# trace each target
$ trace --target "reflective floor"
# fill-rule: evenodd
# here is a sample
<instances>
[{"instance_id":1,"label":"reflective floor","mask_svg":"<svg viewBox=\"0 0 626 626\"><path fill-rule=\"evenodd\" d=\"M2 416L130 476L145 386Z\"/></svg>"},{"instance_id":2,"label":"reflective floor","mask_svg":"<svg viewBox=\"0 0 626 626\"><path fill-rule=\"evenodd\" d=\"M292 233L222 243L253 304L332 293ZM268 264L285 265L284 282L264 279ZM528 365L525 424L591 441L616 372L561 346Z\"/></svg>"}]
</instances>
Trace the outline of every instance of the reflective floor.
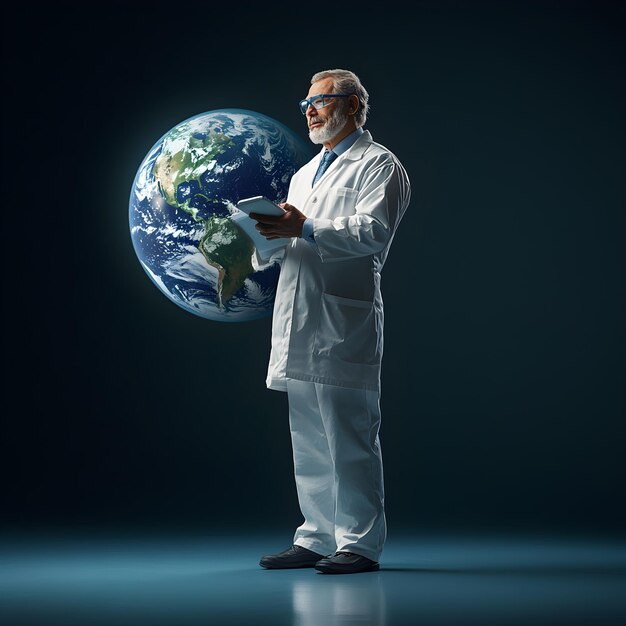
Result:
<instances>
[{"instance_id":1,"label":"reflective floor","mask_svg":"<svg viewBox=\"0 0 626 626\"><path fill-rule=\"evenodd\" d=\"M8 625L172 625L282 625L307 626L364 625L465 625L626 624L626 544L622 541L512 536L505 537L437 536L388 537L379 572L330 577L311 570L268 571L258 567L259 556L288 548L290 537L214 535L208 537L102 537L62 538L4 537L0 545L0 623Z\"/></svg>"}]
</instances>

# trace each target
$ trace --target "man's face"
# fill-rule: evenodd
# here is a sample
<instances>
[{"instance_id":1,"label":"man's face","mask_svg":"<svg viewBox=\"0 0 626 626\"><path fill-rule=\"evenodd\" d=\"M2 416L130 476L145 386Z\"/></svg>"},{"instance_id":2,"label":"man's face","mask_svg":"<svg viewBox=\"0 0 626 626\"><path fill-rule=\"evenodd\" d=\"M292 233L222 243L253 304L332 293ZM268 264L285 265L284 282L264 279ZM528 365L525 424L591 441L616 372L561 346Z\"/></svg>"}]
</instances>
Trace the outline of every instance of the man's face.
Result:
<instances>
[{"instance_id":1,"label":"man's face","mask_svg":"<svg viewBox=\"0 0 626 626\"><path fill-rule=\"evenodd\" d=\"M312 142L316 144L321 144L330 141L343 129L349 118L344 108L343 98L334 98L329 100L328 104L324 107L316 110L313 106L309 106L306 112L307 123L309 130L309 136ZM333 88L333 83L331 78L326 78L312 84L307 95L307 98L320 94L329 93L334 93Z\"/></svg>"}]
</instances>

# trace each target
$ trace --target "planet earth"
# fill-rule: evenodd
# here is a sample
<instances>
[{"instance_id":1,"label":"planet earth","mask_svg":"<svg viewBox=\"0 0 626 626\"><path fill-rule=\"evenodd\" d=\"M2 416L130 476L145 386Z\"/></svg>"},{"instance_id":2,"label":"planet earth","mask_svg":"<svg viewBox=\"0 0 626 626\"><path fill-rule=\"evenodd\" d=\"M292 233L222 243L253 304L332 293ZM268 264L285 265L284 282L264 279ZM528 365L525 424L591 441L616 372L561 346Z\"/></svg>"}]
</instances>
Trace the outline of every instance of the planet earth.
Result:
<instances>
[{"instance_id":1,"label":"planet earth","mask_svg":"<svg viewBox=\"0 0 626 626\"><path fill-rule=\"evenodd\" d=\"M138 259L151 280L171 300L185 310L210 320L238 322L259 319L272 313L280 267L276 262L256 272L251 264L255 244L232 216L239 212L235 204L241 199L262 195L277 203L285 201L292 175L312 157L311 147L300 137L280 122L260 113L239 109L219 109L199 114L178 124L158 140L141 163L132 186L129 209L131 239Z\"/></svg>"}]
</instances>

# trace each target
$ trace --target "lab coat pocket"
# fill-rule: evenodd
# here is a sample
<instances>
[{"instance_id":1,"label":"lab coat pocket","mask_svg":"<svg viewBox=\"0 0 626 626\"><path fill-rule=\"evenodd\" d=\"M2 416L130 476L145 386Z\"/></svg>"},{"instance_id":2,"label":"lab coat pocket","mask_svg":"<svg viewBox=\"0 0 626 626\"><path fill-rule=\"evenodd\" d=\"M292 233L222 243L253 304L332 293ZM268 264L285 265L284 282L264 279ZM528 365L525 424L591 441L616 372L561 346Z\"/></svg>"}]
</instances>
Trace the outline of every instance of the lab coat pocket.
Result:
<instances>
[{"instance_id":1,"label":"lab coat pocket","mask_svg":"<svg viewBox=\"0 0 626 626\"><path fill-rule=\"evenodd\" d=\"M337 296L326 293L322 293L320 316L314 342L314 351L316 355L350 363L371 364L376 362L377 338L375 313L373 303L369 301L351 299Z\"/></svg>"},{"instance_id":2,"label":"lab coat pocket","mask_svg":"<svg viewBox=\"0 0 626 626\"><path fill-rule=\"evenodd\" d=\"M356 189L345 187L335 187L334 190L333 215L351 215L355 213L356 202L358 194L358 190Z\"/></svg>"}]
</instances>

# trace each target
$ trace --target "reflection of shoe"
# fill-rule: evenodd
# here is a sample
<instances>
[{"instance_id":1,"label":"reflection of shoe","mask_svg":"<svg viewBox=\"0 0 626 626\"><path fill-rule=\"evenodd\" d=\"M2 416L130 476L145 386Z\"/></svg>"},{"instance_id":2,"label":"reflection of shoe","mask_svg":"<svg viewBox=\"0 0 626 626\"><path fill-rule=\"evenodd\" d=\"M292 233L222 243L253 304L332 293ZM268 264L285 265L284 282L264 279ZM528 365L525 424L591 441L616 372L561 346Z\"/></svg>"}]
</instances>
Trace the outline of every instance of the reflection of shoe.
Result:
<instances>
[{"instance_id":1,"label":"reflection of shoe","mask_svg":"<svg viewBox=\"0 0 626 626\"><path fill-rule=\"evenodd\" d=\"M281 569L298 568L313 567L323 556L298 545L294 544L292 547L280 553L273 555L267 555L262 557L259 564L266 569Z\"/></svg>"},{"instance_id":2,"label":"reflection of shoe","mask_svg":"<svg viewBox=\"0 0 626 626\"><path fill-rule=\"evenodd\" d=\"M315 564L315 569L325 574L344 574L366 572L379 570L379 563L360 555L349 552L338 552L333 555L324 558Z\"/></svg>"}]
</instances>

